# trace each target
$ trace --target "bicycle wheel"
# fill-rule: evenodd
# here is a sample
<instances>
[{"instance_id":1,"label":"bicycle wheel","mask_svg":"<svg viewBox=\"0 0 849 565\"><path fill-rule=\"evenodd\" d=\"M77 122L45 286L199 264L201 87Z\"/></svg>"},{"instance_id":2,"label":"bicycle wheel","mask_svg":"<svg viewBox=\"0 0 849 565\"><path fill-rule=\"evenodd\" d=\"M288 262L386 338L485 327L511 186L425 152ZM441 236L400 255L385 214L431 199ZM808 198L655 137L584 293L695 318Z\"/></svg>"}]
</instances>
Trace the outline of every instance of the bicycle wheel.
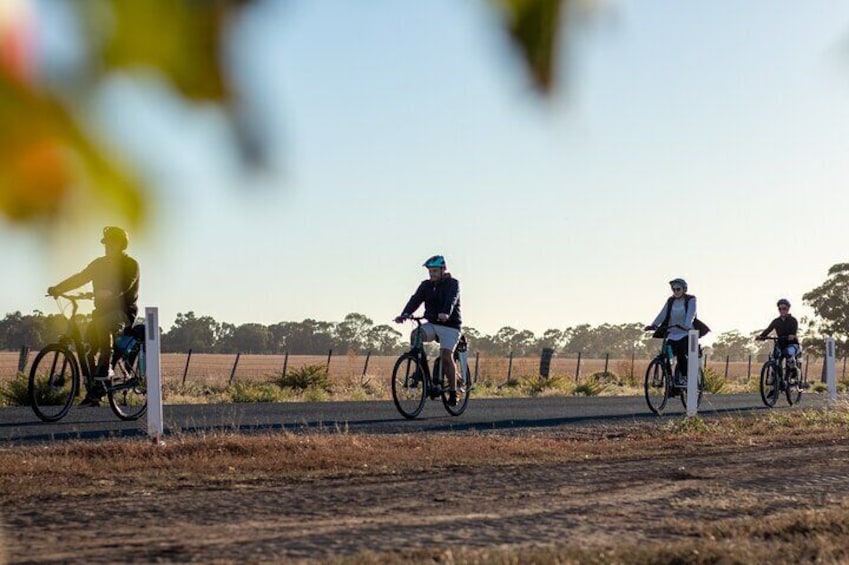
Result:
<instances>
[{"instance_id":1,"label":"bicycle wheel","mask_svg":"<svg viewBox=\"0 0 849 565\"><path fill-rule=\"evenodd\" d=\"M697 403L697 407L700 407L702 400L704 389L704 372L702 367L700 367L699 370L698 388ZM680 396L684 409L686 410L687 406L687 388L682 388ZM678 368L676 365L676 381L679 373Z\"/></svg>"},{"instance_id":2,"label":"bicycle wheel","mask_svg":"<svg viewBox=\"0 0 849 565\"><path fill-rule=\"evenodd\" d=\"M147 406L147 389L146 376L143 369L144 363L144 350L142 342L138 342L129 355L120 357L114 368L114 375L107 384L108 400L112 410L121 420L136 420L145 413Z\"/></svg>"},{"instance_id":3,"label":"bicycle wheel","mask_svg":"<svg viewBox=\"0 0 849 565\"><path fill-rule=\"evenodd\" d=\"M664 360L661 358L655 358L650 362L646 372L645 381L645 396L648 406L653 413L661 415L666 405L668 396L669 384L664 365Z\"/></svg>"},{"instance_id":4,"label":"bicycle wheel","mask_svg":"<svg viewBox=\"0 0 849 565\"><path fill-rule=\"evenodd\" d=\"M774 407L780 393L780 375L778 374L776 365L772 362L768 362L763 365L760 376L760 383L759 387L762 400L767 407Z\"/></svg>"},{"instance_id":5,"label":"bicycle wheel","mask_svg":"<svg viewBox=\"0 0 849 565\"><path fill-rule=\"evenodd\" d=\"M28 383L28 396L31 407L39 419L46 422L54 422L59 420L67 414L79 390L79 369L76 359L71 351L65 346L58 344L51 344L42 349L36 357L31 368Z\"/></svg>"},{"instance_id":6,"label":"bicycle wheel","mask_svg":"<svg viewBox=\"0 0 849 565\"><path fill-rule=\"evenodd\" d=\"M456 376L456 395L457 401L456 405L452 405L449 401L450 392L447 381L441 371L441 359L437 358L434 362L433 375L441 374L442 390L441 396L443 404L446 410L453 416L460 416L466 409L468 404L471 387L471 375L468 366L463 377L458 370Z\"/></svg>"},{"instance_id":7,"label":"bicycle wheel","mask_svg":"<svg viewBox=\"0 0 849 565\"><path fill-rule=\"evenodd\" d=\"M788 371L787 376L787 385L785 389L787 402L791 405L798 403L801 399L803 388L802 380L800 377L800 370L797 366Z\"/></svg>"},{"instance_id":8,"label":"bicycle wheel","mask_svg":"<svg viewBox=\"0 0 849 565\"><path fill-rule=\"evenodd\" d=\"M425 381L427 377L425 369L421 365L419 360L415 355L405 354L397 359L393 370L391 387L394 404L398 410L405 418L412 419L418 416L423 409L426 399L427 385Z\"/></svg>"}]
</instances>

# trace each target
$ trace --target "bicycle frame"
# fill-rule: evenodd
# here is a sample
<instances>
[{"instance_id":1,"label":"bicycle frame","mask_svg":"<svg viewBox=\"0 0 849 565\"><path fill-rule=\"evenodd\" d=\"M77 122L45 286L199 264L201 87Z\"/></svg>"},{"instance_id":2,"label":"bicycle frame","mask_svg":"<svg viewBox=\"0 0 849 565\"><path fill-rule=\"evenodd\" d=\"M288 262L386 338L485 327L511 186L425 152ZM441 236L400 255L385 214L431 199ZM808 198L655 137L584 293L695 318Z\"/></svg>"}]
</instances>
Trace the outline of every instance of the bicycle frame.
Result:
<instances>
[{"instance_id":1,"label":"bicycle frame","mask_svg":"<svg viewBox=\"0 0 849 565\"><path fill-rule=\"evenodd\" d=\"M86 383L90 383L90 381L93 376L93 371L89 361L86 345L91 346L84 341L80 328L75 319L78 309L78 305L77 301L81 299L90 299L90 297L83 295L75 297L67 295L62 295L72 304L72 310L71 314L68 318L68 326L66 334L59 335L59 344L69 349L76 359Z\"/></svg>"}]
</instances>

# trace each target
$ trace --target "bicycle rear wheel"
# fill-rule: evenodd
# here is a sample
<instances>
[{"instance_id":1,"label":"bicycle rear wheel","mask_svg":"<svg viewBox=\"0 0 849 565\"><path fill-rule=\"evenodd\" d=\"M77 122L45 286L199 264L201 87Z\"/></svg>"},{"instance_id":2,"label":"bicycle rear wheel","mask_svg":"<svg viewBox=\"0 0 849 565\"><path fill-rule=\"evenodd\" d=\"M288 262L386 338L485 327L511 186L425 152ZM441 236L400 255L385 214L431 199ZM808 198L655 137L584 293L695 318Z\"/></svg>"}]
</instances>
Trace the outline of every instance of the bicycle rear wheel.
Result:
<instances>
[{"instance_id":1,"label":"bicycle rear wheel","mask_svg":"<svg viewBox=\"0 0 849 565\"><path fill-rule=\"evenodd\" d=\"M645 391L645 396L648 406L653 413L661 415L667 403L669 387L670 384L666 374L663 360L659 358L655 358L650 362L646 372L644 389Z\"/></svg>"},{"instance_id":2,"label":"bicycle rear wheel","mask_svg":"<svg viewBox=\"0 0 849 565\"><path fill-rule=\"evenodd\" d=\"M138 342L129 355L121 357L114 368L115 375L107 385L108 397L109 404L113 412L122 420L136 420L145 413L147 406L147 389L146 376L144 372L144 351L143 342Z\"/></svg>"},{"instance_id":3,"label":"bicycle rear wheel","mask_svg":"<svg viewBox=\"0 0 849 565\"><path fill-rule=\"evenodd\" d=\"M51 344L42 349L36 357L31 368L28 383L28 394L30 405L39 419L46 422L54 422L59 420L67 414L79 390L79 368L73 353L64 346L59 344Z\"/></svg>"},{"instance_id":4,"label":"bicycle rear wheel","mask_svg":"<svg viewBox=\"0 0 849 565\"><path fill-rule=\"evenodd\" d=\"M802 378L800 374L801 372L797 365L788 372L787 385L785 390L787 402L791 405L796 404L801 400L803 389Z\"/></svg>"},{"instance_id":5,"label":"bicycle rear wheel","mask_svg":"<svg viewBox=\"0 0 849 565\"><path fill-rule=\"evenodd\" d=\"M453 405L449 402L450 398L450 392L447 380L441 371L441 359L437 358L434 362L433 375L441 375L442 389L441 395L443 404L448 413L454 416L460 416L466 409L468 404L471 387L471 376L468 367L466 367L465 376L461 375L460 371L456 371L456 385L455 389L457 403Z\"/></svg>"},{"instance_id":6,"label":"bicycle rear wheel","mask_svg":"<svg viewBox=\"0 0 849 565\"><path fill-rule=\"evenodd\" d=\"M404 354L398 358L393 369L391 387L394 404L399 412L407 419L412 419L418 416L423 409L426 399L427 385L425 381L427 377L426 371L416 356L409 354Z\"/></svg>"},{"instance_id":7,"label":"bicycle rear wheel","mask_svg":"<svg viewBox=\"0 0 849 565\"><path fill-rule=\"evenodd\" d=\"M762 400L767 407L772 407L775 405L780 393L780 378L775 363L768 362L763 365L760 376L760 382L759 387Z\"/></svg>"}]
</instances>

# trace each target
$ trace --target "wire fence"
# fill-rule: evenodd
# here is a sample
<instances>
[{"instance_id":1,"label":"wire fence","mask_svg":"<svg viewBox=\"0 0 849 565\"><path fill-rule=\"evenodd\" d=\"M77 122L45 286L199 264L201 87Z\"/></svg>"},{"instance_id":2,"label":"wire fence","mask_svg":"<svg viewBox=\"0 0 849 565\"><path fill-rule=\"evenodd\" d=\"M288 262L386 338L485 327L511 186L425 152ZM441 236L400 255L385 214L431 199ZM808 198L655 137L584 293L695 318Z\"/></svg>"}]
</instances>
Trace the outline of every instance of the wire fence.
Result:
<instances>
[{"instance_id":1,"label":"wire fence","mask_svg":"<svg viewBox=\"0 0 849 565\"><path fill-rule=\"evenodd\" d=\"M331 380L355 381L367 378L389 378L397 356L383 356L352 353L338 354L331 350L325 355L262 355L250 354L168 353L162 354L162 374L164 383L222 386L238 381L262 381L312 365L325 367ZM551 357L548 373L549 378L573 379L578 382L602 372L633 384L641 383L650 359L626 358L585 358L582 353L562 353ZM470 352L469 359L470 371L480 380L497 384L508 380L540 375L541 357L493 356ZM703 358L704 366L731 381L746 382L758 378L765 356L752 356L745 361L733 361L729 359ZM19 351L0 351L0 382L8 382L20 372L27 372L37 353L23 348ZM804 358L803 367L809 381L819 381L823 372L823 360L809 355ZM837 376L842 381L846 379L847 364L844 358L837 361Z\"/></svg>"}]
</instances>

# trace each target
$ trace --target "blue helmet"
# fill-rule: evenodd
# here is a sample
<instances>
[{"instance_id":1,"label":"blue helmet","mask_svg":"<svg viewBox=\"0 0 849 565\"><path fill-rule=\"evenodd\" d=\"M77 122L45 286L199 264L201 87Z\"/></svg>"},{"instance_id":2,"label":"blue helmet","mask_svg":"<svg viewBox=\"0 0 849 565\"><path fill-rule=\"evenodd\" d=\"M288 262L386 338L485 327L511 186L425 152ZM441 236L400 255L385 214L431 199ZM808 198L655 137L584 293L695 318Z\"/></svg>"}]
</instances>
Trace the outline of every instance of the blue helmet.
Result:
<instances>
[{"instance_id":1,"label":"blue helmet","mask_svg":"<svg viewBox=\"0 0 849 565\"><path fill-rule=\"evenodd\" d=\"M434 255L426 260L423 265L424 267L429 268L446 268L446 263L444 257L441 255Z\"/></svg>"}]
</instances>

